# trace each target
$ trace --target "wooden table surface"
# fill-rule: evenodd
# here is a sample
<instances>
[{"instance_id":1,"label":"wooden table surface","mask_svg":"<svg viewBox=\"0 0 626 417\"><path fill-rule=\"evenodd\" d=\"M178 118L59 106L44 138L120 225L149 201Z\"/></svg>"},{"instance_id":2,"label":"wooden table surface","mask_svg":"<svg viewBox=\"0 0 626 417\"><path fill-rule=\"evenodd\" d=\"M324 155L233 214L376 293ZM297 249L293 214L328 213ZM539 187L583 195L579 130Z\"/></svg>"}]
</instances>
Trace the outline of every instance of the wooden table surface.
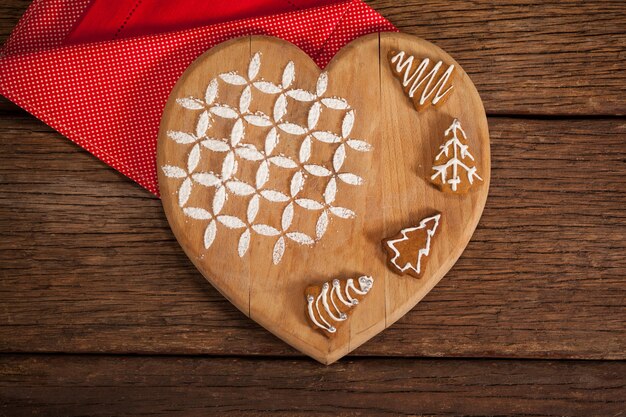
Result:
<instances>
[{"instance_id":1,"label":"wooden table surface","mask_svg":"<svg viewBox=\"0 0 626 417\"><path fill-rule=\"evenodd\" d=\"M217 293L194 268L172 236L159 200L3 98L0 104L0 416L41 415L250 415L413 415L620 416L626 414L626 76L626 1L505 1L377 0L368 2L403 31L432 41L454 56L475 81L488 113L491 133L492 183L486 209L473 239L455 267L421 303L396 324L333 366L325 367L301 355L245 317ZM30 1L0 0L0 38L5 40Z\"/></svg>"}]
</instances>

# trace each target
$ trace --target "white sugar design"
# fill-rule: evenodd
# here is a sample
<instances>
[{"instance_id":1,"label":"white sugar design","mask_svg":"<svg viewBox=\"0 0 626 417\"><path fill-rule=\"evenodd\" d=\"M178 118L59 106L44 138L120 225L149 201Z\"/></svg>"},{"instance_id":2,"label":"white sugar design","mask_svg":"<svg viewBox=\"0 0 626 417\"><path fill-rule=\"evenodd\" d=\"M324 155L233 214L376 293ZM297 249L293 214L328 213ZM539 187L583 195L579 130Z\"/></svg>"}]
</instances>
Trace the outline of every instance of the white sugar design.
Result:
<instances>
[{"instance_id":1,"label":"white sugar design","mask_svg":"<svg viewBox=\"0 0 626 417\"><path fill-rule=\"evenodd\" d=\"M167 178L182 181L178 189L178 204L187 217L207 223L204 235L204 248L209 249L217 237L218 229L240 231L237 251L240 257L247 254L253 234L275 238L272 256L275 265L281 261L288 242L311 246L321 239L326 232L332 216L349 220L356 215L351 209L334 205L341 183L352 187L363 183L361 176L342 170L349 151L366 152L372 149L368 142L350 137L355 121L355 111L344 98L327 96L328 78L327 73L320 74L314 92L294 87L295 65L290 60L283 70L281 82L277 84L257 78L261 63L261 54L256 52L250 61L246 77L234 72L223 73L209 82L203 98L187 97L178 99L176 103L188 110L200 112L193 132L167 131L168 137L180 145L190 147L185 167L167 165L160 167ZM324 110L343 112L341 127L335 132L315 129ZM217 101L221 83L226 86L243 86L237 109ZM305 198L300 196L306 185L308 175L328 179L320 199ZM255 222L263 201L282 210L279 224L273 225ZM288 121L290 100L310 104L306 126ZM275 152L283 133L300 139L298 156L293 158ZM195 187L215 188L214 196L207 207L187 206ZM250 110L254 94L277 96L270 115ZM219 173L199 171L202 155L206 151L223 155ZM288 189L280 190L267 187L270 177L270 167L274 167L291 176ZM238 167L240 160L250 161L256 163L256 174L253 184L237 179ZM315 230L309 233L292 229L295 219L308 213L317 215ZM315 161L312 146L314 142L333 147L332 161L327 164ZM246 213L224 213L224 206L229 197L247 199ZM216 118L232 122L229 138L217 138L213 136L212 124ZM267 131L262 149L243 140L254 128L263 128Z\"/></svg>"}]
</instances>

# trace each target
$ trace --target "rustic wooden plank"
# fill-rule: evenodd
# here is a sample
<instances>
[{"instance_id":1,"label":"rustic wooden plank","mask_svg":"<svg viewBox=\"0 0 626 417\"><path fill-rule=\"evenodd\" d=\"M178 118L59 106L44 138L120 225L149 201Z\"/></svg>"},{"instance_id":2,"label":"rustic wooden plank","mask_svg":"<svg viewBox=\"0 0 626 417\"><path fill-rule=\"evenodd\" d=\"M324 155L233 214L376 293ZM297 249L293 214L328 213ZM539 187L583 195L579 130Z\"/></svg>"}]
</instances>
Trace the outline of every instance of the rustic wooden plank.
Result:
<instances>
[{"instance_id":1,"label":"rustic wooden plank","mask_svg":"<svg viewBox=\"0 0 626 417\"><path fill-rule=\"evenodd\" d=\"M449 52L471 76L483 98L489 114L626 115L626 59L626 3L620 0L549 0L520 1L510 0L466 0L458 1L434 0L368 0L369 4L386 17L402 31L422 37L435 43ZM28 0L0 0L0 41L6 38L29 3Z\"/></svg>"},{"instance_id":2,"label":"rustic wooden plank","mask_svg":"<svg viewBox=\"0 0 626 417\"><path fill-rule=\"evenodd\" d=\"M32 1L30 0L0 0L0 43L4 43L4 42L23 14Z\"/></svg>"},{"instance_id":3,"label":"rustic wooden plank","mask_svg":"<svg viewBox=\"0 0 626 417\"><path fill-rule=\"evenodd\" d=\"M343 360L327 368L306 360L153 357L55 356L2 355L0 362L0 414L13 417L40 414L50 416L157 415L229 415L246 416L275 415L396 416L400 415L463 416L505 415L510 416L619 416L626 406L626 365L622 362L571 361L447 360L382 359Z\"/></svg>"},{"instance_id":4,"label":"rustic wooden plank","mask_svg":"<svg viewBox=\"0 0 626 417\"><path fill-rule=\"evenodd\" d=\"M489 114L539 114L562 115L599 114L626 115L626 102L623 98L626 88L626 62L624 55L626 48L626 4L622 1L551 0L519 1L467 0L450 2L445 0L405 0L401 2L390 0L368 0L369 4L387 18L402 31L425 38L447 51L461 64L477 86Z\"/></svg>"},{"instance_id":5,"label":"rustic wooden plank","mask_svg":"<svg viewBox=\"0 0 626 417\"><path fill-rule=\"evenodd\" d=\"M429 295L403 319L354 353L358 355L371 355L566 358L626 358L626 284L626 187L626 123L622 120L536 120L491 118L493 179L485 213L470 245L455 267ZM0 350L6 352L100 352L123 353L296 354L293 350L243 316L206 283L176 243L165 220L159 200L31 117L0 118Z\"/></svg>"}]
</instances>

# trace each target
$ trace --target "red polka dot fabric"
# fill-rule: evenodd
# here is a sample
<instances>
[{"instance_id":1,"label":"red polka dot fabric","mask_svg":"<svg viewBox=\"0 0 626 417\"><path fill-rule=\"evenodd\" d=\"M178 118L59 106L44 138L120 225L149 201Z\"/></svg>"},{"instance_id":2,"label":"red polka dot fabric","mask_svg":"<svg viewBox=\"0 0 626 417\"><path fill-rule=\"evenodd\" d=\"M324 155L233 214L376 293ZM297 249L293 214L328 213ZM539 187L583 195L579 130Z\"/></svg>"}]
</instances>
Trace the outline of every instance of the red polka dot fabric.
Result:
<instances>
[{"instance_id":1,"label":"red polka dot fabric","mask_svg":"<svg viewBox=\"0 0 626 417\"><path fill-rule=\"evenodd\" d=\"M75 44L64 41L91 3L87 0L34 0L0 52L0 93L109 165L158 196L156 168L156 142L161 114L169 94L177 80L191 62L209 48L231 38L252 34L261 34L279 37L297 45L313 58L320 67L324 67L341 47L358 37L369 33L396 30L387 20L359 0L216 24L184 30L105 41Z\"/></svg>"}]
</instances>

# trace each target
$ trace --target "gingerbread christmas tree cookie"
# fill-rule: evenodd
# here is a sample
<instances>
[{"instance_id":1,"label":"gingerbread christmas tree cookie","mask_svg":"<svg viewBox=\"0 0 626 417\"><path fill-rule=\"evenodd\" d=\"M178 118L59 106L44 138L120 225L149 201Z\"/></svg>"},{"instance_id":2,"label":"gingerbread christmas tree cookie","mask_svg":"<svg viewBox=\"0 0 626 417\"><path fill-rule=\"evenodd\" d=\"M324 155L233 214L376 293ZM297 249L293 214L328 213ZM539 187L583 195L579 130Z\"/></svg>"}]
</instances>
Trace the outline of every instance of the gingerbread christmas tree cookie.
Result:
<instances>
[{"instance_id":1,"label":"gingerbread christmas tree cookie","mask_svg":"<svg viewBox=\"0 0 626 417\"><path fill-rule=\"evenodd\" d=\"M331 282L326 282L320 286L311 286L307 288L305 292L307 304L306 312L310 324L315 328L321 331L327 336L331 336L337 332L337 328L348 319L349 310L356 306L365 297L372 287L374 282L374 278L367 276L360 276L355 284L354 279L335 279Z\"/></svg>"},{"instance_id":2,"label":"gingerbread christmas tree cookie","mask_svg":"<svg viewBox=\"0 0 626 417\"><path fill-rule=\"evenodd\" d=\"M423 58L418 64L416 57L408 54L404 51L390 51L388 56L391 69L395 77L400 81L405 92L412 101L416 110L420 111L429 104L436 105L443 102L450 94L453 87L450 82L454 69L454 65L447 66L440 60L436 62L431 62L430 58Z\"/></svg>"},{"instance_id":3,"label":"gingerbread christmas tree cookie","mask_svg":"<svg viewBox=\"0 0 626 417\"><path fill-rule=\"evenodd\" d=\"M419 279L424 269L425 263L431 251L432 241L438 227L441 216L441 214L437 214L423 219L418 226L404 229L397 235L391 238L384 240L384 246L388 254L388 265L395 272L401 274L408 274Z\"/></svg>"},{"instance_id":4,"label":"gingerbread christmas tree cookie","mask_svg":"<svg viewBox=\"0 0 626 417\"><path fill-rule=\"evenodd\" d=\"M466 139L466 135L457 119L454 119L453 123L444 133L445 138L450 137L445 143L440 146L440 151L435 158L435 162L433 166L434 173L430 179L444 191L449 191L455 193L465 193L471 188L475 181L482 181L482 178L477 174L477 169L474 165L475 160L473 155L469 152L469 146L465 143Z\"/></svg>"}]
</instances>

